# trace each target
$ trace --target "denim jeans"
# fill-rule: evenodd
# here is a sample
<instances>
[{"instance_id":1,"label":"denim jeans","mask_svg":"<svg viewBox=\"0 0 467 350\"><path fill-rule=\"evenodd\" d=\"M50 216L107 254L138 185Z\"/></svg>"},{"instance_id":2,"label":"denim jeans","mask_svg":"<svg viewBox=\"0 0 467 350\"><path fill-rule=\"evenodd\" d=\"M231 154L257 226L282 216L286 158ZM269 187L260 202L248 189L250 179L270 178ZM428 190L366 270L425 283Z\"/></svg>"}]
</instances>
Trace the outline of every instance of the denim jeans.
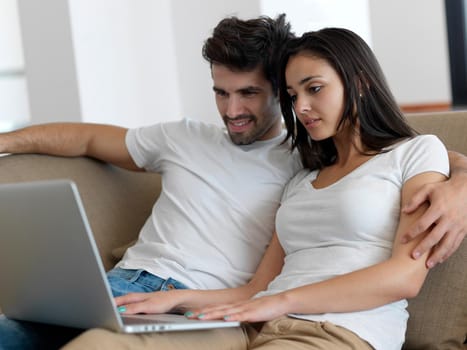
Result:
<instances>
[{"instance_id":1,"label":"denim jeans","mask_svg":"<svg viewBox=\"0 0 467 350\"><path fill-rule=\"evenodd\" d=\"M84 330L30 322L11 320L0 314L0 350L8 350L12 349L16 350L58 349L72 339L80 334ZM173 289L188 289L185 285L171 278L166 280L142 270L126 270L117 268L108 272L107 275L113 295L118 296L133 292L167 291Z\"/></svg>"},{"instance_id":2,"label":"denim jeans","mask_svg":"<svg viewBox=\"0 0 467 350\"><path fill-rule=\"evenodd\" d=\"M173 289L189 289L185 285L171 278L166 279L166 280L142 270L127 270L119 268L116 268L106 273L114 296L119 296L134 292L167 291Z\"/></svg>"}]
</instances>

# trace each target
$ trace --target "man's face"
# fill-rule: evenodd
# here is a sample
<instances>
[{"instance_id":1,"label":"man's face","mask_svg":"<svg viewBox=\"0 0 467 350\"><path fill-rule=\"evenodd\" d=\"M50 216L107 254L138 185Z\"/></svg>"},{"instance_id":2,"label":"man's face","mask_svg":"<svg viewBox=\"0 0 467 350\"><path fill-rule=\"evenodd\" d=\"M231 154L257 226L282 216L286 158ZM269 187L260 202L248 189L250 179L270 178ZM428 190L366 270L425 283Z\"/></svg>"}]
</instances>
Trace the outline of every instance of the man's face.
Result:
<instances>
[{"instance_id":1,"label":"man's face","mask_svg":"<svg viewBox=\"0 0 467 350\"><path fill-rule=\"evenodd\" d=\"M273 94L271 83L265 78L260 66L249 72L233 71L225 66L217 64L212 64L212 76L214 84L213 89L215 93L217 107L223 119L228 131L230 137L235 144L240 145L250 144L258 140L267 140L279 135L281 130L281 115L278 97Z\"/></svg>"}]
</instances>

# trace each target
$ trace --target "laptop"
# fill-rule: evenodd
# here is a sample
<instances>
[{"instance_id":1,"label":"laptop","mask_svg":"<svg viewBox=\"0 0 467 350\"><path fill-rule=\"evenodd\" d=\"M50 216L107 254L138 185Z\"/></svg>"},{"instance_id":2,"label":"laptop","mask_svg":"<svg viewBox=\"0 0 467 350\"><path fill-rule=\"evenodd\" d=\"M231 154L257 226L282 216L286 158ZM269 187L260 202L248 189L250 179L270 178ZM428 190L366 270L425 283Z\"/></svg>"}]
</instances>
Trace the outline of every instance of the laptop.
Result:
<instances>
[{"instance_id":1,"label":"laptop","mask_svg":"<svg viewBox=\"0 0 467 350\"><path fill-rule=\"evenodd\" d=\"M120 315L117 310L99 253L95 242L75 183L69 180L51 180L0 185L0 309L8 318L85 329L99 327L127 333L196 330L239 326L239 322L192 320L186 318L182 315L169 314L151 315Z\"/></svg>"}]
</instances>

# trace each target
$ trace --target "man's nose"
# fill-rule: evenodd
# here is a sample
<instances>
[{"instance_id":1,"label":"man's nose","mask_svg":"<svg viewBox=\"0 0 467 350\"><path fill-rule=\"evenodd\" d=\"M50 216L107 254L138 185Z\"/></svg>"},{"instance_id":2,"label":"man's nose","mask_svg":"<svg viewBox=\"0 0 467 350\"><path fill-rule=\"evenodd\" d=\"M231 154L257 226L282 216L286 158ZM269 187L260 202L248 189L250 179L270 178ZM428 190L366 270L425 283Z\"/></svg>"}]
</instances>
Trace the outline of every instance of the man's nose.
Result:
<instances>
[{"instance_id":1,"label":"man's nose","mask_svg":"<svg viewBox=\"0 0 467 350\"><path fill-rule=\"evenodd\" d=\"M226 113L228 117L233 118L234 118L240 115L245 114L245 109L243 104L240 98L236 97L230 97L228 102L227 111Z\"/></svg>"}]
</instances>

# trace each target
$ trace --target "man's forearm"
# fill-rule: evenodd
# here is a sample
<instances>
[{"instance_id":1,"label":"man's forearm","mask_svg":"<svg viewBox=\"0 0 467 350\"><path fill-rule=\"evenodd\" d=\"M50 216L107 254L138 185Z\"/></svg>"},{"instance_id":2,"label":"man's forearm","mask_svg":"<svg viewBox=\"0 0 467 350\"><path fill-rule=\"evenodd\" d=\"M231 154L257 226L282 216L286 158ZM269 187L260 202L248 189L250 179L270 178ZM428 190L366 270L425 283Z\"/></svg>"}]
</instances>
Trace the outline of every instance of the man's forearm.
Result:
<instances>
[{"instance_id":1,"label":"man's forearm","mask_svg":"<svg viewBox=\"0 0 467 350\"><path fill-rule=\"evenodd\" d=\"M28 127L7 133L0 134L0 153L38 153L65 156L76 156L85 155L86 151L87 137L82 126L76 123L53 123Z\"/></svg>"},{"instance_id":2,"label":"man's forearm","mask_svg":"<svg viewBox=\"0 0 467 350\"><path fill-rule=\"evenodd\" d=\"M78 123L52 123L50 124L36 125L8 133L0 134L0 153L36 153L70 157L83 156L88 156L132 170L140 170L136 165L129 154L125 141L125 137L127 129L120 127L100 124Z\"/></svg>"}]
</instances>

